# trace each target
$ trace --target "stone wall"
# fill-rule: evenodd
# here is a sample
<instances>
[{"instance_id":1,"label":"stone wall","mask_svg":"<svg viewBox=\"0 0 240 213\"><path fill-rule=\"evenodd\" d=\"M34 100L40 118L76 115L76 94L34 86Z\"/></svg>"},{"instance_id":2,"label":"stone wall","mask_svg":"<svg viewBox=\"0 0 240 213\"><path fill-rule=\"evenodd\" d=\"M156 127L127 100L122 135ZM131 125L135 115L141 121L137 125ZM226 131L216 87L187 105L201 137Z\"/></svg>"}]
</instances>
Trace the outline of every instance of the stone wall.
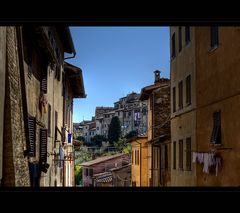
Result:
<instances>
[{"instance_id":1,"label":"stone wall","mask_svg":"<svg viewBox=\"0 0 240 213\"><path fill-rule=\"evenodd\" d=\"M24 148L26 145L25 134L23 122L23 113L22 96L19 63L16 31L16 27L7 27L6 34L7 41L6 48L7 49L6 56L6 82L5 111L4 125L3 162L3 179L2 184L5 186L30 186L29 172L28 167L28 162L27 158L24 158Z\"/></svg>"}]
</instances>

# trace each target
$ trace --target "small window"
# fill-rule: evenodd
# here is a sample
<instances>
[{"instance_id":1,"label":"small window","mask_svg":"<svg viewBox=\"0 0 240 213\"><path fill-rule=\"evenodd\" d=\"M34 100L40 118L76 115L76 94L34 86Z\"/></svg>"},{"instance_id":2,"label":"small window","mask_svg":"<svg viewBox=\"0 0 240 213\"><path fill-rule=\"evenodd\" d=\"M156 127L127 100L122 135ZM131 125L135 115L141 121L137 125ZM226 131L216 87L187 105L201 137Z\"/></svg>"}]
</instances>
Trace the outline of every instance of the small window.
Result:
<instances>
[{"instance_id":1,"label":"small window","mask_svg":"<svg viewBox=\"0 0 240 213\"><path fill-rule=\"evenodd\" d=\"M213 115L213 128L211 138L211 143L216 144L221 144L221 113L220 111L218 112L214 112Z\"/></svg>"},{"instance_id":2,"label":"small window","mask_svg":"<svg viewBox=\"0 0 240 213\"><path fill-rule=\"evenodd\" d=\"M183 140L179 140L179 169L183 170Z\"/></svg>"},{"instance_id":3,"label":"small window","mask_svg":"<svg viewBox=\"0 0 240 213\"><path fill-rule=\"evenodd\" d=\"M186 46L190 41L190 28L191 27L187 26L185 28L185 40Z\"/></svg>"},{"instance_id":4,"label":"small window","mask_svg":"<svg viewBox=\"0 0 240 213\"><path fill-rule=\"evenodd\" d=\"M189 105L191 104L191 75L189 75L188 77L187 75L186 82L186 104Z\"/></svg>"},{"instance_id":5,"label":"small window","mask_svg":"<svg viewBox=\"0 0 240 213\"><path fill-rule=\"evenodd\" d=\"M172 53L171 58L174 59L176 55L175 52L175 33L173 33L171 41L173 42L171 42L172 44Z\"/></svg>"},{"instance_id":6,"label":"small window","mask_svg":"<svg viewBox=\"0 0 240 213\"><path fill-rule=\"evenodd\" d=\"M89 176L91 176L92 178L93 174L93 169L91 168L89 168Z\"/></svg>"},{"instance_id":7,"label":"small window","mask_svg":"<svg viewBox=\"0 0 240 213\"><path fill-rule=\"evenodd\" d=\"M179 109L182 109L183 107L183 83L181 80L178 85L179 95L179 99L178 106L179 104Z\"/></svg>"},{"instance_id":8,"label":"small window","mask_svg":"<svg viewBox=\"0 0 240 213\"><path fill-rule=\"evenodd\" d=\"M214 26L216 27L210 27L211 41L211 48L213 49L217 47L219 43L218 36L218 27Z\"/></svg>"},{"instance_id":9,"label":"small window","mask_svg":"<svg viewBox=\"0 0 240 213\"><path fill-rule=\"evenodd\" d=\"M178 28L179 38L179 52L181 52L182 48L182 27L180 27Z\"/></svg>"},{"instance_id":10,"label":"small window","mask_svg":"<svg viewBox=\"0 0 240 213\"><path fill-rule=\"evenodd\" d=\"M173 87L173 113L176 112L176 89L177 88Z\"/></svg>"},{"instance_id":11,"label":"small window","mask_svg":"<svg viewBox=\"0 0 240 213\"><path fill-rule=\"evenodd\" d=\"M85 176L86 176L90 175L88 173L88 168L85 168Z\"/></svg>"}]
</instances>

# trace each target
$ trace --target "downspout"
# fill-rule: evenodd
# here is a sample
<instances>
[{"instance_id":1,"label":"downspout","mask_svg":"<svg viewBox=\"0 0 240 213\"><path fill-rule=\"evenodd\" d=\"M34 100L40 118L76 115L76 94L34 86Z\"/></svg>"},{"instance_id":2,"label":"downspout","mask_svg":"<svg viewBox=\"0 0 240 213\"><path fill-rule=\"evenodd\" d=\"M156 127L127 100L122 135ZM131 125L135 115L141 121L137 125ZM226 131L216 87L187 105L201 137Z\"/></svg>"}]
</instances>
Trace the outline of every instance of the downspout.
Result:
<instances>
[{"instance_id":1,"label":"downspout","mask_svg":"<svg viewBox=\"0 0 240 213\"><path fill-rule=\"evenodd\" d=\"M64 135L65 133L65 122L66 108L65 103L66 97L65 99L66 95L66 85L67 87L66 80L66 74L64 80L66 82L61 82L65 85L64 89L65 88L63 100L63 125ZM65 158L63 161L63 186L66 186L65 181L66 181L65 176ZM74 58L76 56L76 52L74 49L73 54L73 56L67 57L62 60L64 60ZM65 73L64 63L63 65L64 73Z\"/></svg>"}]
</instances>

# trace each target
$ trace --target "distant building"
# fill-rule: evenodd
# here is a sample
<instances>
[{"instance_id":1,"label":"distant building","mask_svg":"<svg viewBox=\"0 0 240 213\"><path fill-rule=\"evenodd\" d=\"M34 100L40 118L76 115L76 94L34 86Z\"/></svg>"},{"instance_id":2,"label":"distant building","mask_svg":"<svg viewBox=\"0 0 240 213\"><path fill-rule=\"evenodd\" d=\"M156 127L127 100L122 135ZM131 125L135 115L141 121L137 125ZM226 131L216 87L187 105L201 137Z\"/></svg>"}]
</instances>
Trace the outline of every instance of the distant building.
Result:
<instances>
[{"instance_id":1,"label":"distant building","mask_svg":"<svg viewBox=\"0 0 240 213\"><path fill-rule=\"evenodd\" d=\"M94 178L92 177L96 177L96 174L107 172L110 172L111 169L128 164L129 164L130 159L128 154L115 154L117 155L106 156L98 158L94 160L83 163L81 165L83 169L83 174L82 172L83 178L83 185L86 186L94 186Z\"/></svg>"},{"instance_id":2,"label":"distant building","mask_svg":"<svg viewBox=\"0 0 240 213\"><path fill-rule=\"evenodd\" d=\"M160 71L156 70L155 72L155 79L154 84L146 87L142 88L141 93L140 100L148 100L148 186L163 186L170 185L170 176L171 172L170 165L171 156L170 135L170 80L166 78L160 78Z\"/></svg>"}]
</instances>

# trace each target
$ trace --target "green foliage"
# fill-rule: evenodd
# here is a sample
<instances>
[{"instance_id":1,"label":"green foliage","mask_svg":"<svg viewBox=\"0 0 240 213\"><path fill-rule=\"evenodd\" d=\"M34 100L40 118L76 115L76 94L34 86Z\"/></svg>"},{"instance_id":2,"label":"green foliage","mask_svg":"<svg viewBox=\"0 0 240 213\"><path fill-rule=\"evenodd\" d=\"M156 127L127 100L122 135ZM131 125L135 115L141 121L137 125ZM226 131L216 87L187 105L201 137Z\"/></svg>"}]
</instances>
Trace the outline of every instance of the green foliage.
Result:
<instances>
[{"instance_id":1,"label":"green foliage","mask_svg":"<svg viewBox=\"0 0 240 213\"><path fill-rule=\"evenodd\" d=\"M84 143L85 139L83 136L78 136L77 135L76 140L83 141Z\"/></svg>"},{"instance_id":2,"label":"green foliage","mask_svg":"<svg viewBox=\"0 0 240 213\"><path fill-rule=\"evenodd\" d=\"M75 184L77 185L81 185L82 179L82 167L80 165L76 165L75 168Z\"/></svg>"},{"instance_id":3,"label":"green foliage","mask_svg":"<svg viewBox=\"0 0 240 213\"><path fill-rule=\"evenodd\" d=\"M128 142L124 148L123 147L123 152L124 154L128 154L131 153L131 144L129 143Z\"/></svg>"},{"instance_id":4,"label":"green foliage","mask_svg":"<svg viewBox=\"0 0 240 213\"><path fill-rule=\"evenodd\" d=\"M95 135L95 136L91 138L91 145L94 146L101 147L102 145L102 141L107 141L107 138L105 136L101 135Z\"/></svg>"},{"instance_id":5,"label":"green foliage","mask_svg":"<svg viewBox=\"0 0 240 213\"><path fill-rule=\"evenodd\" d=\"M117 141L119 142L114 142L114 147L116 147L119 152L121 152L126 153L126 154L131 152L131 147L130 143L127 143L127 139L125 138L121 138Z\"/></svg>"},{"instance_id":6,"label":"green foliage","mask_svg":"<svg viewBox=\"0 0 240 213\"><path fill-rule=\"evenodd\" d=\"M125 138L128 139L133 138L131 137L137 136L137 132L138 131L135 130L131 131L125 135Z\"/></svg>"},{"instance_id":7,"label":"green foliage","mask_svg":"<svg viewBox=\"0 0 240 213\"><path fill-rule=\"evenodd\" d=\"M116 116L114 116L111 121L109 128L108 135L108 139L111 144L113 144L113 143L118 141L120 137L121 133L121 129L120 122L119 118Z\"/></svg>"}]
</instances>

